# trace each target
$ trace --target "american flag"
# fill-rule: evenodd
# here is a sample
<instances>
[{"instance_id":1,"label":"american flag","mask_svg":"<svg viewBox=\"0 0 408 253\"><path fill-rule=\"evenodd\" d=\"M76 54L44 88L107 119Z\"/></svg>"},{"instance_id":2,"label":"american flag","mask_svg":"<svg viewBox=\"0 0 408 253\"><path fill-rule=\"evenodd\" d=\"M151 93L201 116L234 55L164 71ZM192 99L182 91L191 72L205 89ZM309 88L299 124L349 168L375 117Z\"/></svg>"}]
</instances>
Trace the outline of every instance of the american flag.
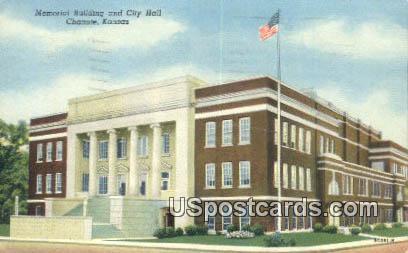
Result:
<instances>
[{"instance_id":1,"label":"american flag","mask_svg":"<svg viewBox=\"0 0 408 253\"><path fill-rule=\"evenodd\" d=\"M268 23L263 26L259 28L259 36L262 41L263 41L271 37L277 33L279 32L279 11L278 11L271 17Z\"/></svg>"}]
</instances>

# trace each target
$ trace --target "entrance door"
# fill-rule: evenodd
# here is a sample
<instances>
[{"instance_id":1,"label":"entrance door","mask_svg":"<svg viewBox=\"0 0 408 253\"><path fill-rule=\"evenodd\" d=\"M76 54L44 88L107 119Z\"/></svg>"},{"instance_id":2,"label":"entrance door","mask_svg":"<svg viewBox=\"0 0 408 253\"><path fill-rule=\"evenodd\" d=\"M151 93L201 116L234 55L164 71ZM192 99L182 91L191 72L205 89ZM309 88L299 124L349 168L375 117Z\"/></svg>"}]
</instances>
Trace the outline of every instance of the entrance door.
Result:
<instances>
[{"instance_id":1,"label":"entrance door","mask_svg":"<svg viewBox=\"0 0 408 253\"><path fill-rule=\"evenodd\" d=\"M118 193L123 196L126 194L126 179L125 175L121 174L122 175L118 175L117 181L118 185L117 183L118 189Z\"/></svg>"},{"instance_id":2,"label":"entrance door","mask_svg":"<svg viewBox=\"0 0 408 253\"><path fill-rule=\"evenodd\" d=\"M174 217L175 216L171 215L171 213L166 213L166 226L169 227L173 227L174 229Z\"/></svg>"},{"instance_id":3,"label":"entrance door","mask_svg":"<svg viewBox=\"0 0 408 253\"><path fill-rule=\"evenodd\" d=\"M139 192L140 190L140 195L145 196L146 196L147 182L147 173L142 173L140 176L140 181L139 183L140 187Z\"/></svg>"}]
</instances>

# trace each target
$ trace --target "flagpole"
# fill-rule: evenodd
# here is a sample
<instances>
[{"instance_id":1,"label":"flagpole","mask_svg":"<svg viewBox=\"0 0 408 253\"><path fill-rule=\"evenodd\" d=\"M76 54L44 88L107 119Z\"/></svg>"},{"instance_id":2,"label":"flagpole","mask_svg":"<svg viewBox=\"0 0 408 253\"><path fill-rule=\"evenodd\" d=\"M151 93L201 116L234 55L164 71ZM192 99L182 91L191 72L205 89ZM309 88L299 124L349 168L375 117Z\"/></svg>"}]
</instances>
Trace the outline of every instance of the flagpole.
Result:
<instances>
[{"instance_id":1,"label":"flagpole","mask_svg":"<svg viewBox=\"0 0 408 253\"><path fill-rule=\"evenodd\" d=\"M275 126L277 129L277 173L278 181L277 179L278 184L277 191L277 199L280 205L279 210L280 211L277 222L277 226L276 231L281 231L281 226L282 222L281 211L282 211L281 206L281 100L280 102L281 96L281 74L280 51L280 26L279 28L280 22L280 11L278 8L278 14L279 22L278 27L276 48L277 50L277 78L278 76L277 85L277 126Z\"/></svg>"}]
</instances>

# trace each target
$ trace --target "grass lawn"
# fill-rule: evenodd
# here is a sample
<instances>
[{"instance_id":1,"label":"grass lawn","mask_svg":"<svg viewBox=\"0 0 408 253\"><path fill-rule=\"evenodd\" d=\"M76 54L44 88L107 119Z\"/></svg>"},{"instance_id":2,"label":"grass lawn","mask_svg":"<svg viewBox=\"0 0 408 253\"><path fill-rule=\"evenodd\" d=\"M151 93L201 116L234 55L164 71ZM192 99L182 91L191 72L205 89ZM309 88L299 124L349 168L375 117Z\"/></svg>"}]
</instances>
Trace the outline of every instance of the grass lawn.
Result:
<instances>
[{"instance_id":1,"label":"grass lawn","mask_svg":"<svg viewBox=\"0 0 408 253\"><path fill-rule=\"evenodd\" d=\"M10 232L10 225L8 224L0 224L0 236L9 236Z\"/></svg>"},{"instance_id":2,"label":"grass lawn","mask_svg":"<svg viewBox=\"0 0 408 253\"><path fill-rule=\"evenodd\" d=\"M402 227L400 228L389 228L381 230L374 230L369 234L375 235L387 237L395 237L408 236L408 228L406 227Z\"/></svg>"},{"instance_id":3,"label":"grass lawn","mask_svg":"<svg viewBox=\"0 0 408 253\"><path fill-rule=\"evenodd\" d=\"M159 243L189 243L196 244L219 245L246 246L264 246L264 242L263 240L265 236L260 236L252 238L244 239L227 239L222 235L204 235L198 236L185 236L170 238L159 239L141 240L136 241ZM304 232L306 233L285 233L281 236L286 240L294 238L296 242L296 246L310 246L328 244L348 242L369 239L364 237L358 236L347 235L339 234L335 234Z\"/></svg>"}]
</instances>

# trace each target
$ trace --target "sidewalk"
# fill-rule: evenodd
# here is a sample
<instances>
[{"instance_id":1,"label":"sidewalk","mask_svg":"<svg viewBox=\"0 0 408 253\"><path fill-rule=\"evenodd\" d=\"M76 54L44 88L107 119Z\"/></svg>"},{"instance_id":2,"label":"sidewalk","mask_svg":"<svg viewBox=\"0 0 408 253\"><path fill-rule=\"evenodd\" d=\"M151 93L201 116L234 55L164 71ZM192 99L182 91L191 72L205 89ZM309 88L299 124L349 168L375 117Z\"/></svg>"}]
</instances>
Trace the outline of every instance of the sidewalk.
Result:
<instances>
[{"instance_id":1,"label":"sidewalk","mask_svg":"<svg viewBox=\"0 0 408 253\"><path fill-rule=\"evenodd\" d=\"M186 250L193 252L201 252L206 251L215 252L213 251L222 252L331 252L335 250L342 250L380 245L385 245L388 243L374 242L374 240L368 240L326 245L302 247L273 247L269 248L263 247L239 246L206 245L198 244L167 243L157 243L117 241L108 241L99 239L83 241L85 240L54 240L32 239L24 239L4 237L0 237L0 241L27 242L58 243L69 244L92 245L107 246L130 247L140 248L159 249ZM408 241L408 237L396 238L395 242Z\"/></svg>"}]
</instances>

